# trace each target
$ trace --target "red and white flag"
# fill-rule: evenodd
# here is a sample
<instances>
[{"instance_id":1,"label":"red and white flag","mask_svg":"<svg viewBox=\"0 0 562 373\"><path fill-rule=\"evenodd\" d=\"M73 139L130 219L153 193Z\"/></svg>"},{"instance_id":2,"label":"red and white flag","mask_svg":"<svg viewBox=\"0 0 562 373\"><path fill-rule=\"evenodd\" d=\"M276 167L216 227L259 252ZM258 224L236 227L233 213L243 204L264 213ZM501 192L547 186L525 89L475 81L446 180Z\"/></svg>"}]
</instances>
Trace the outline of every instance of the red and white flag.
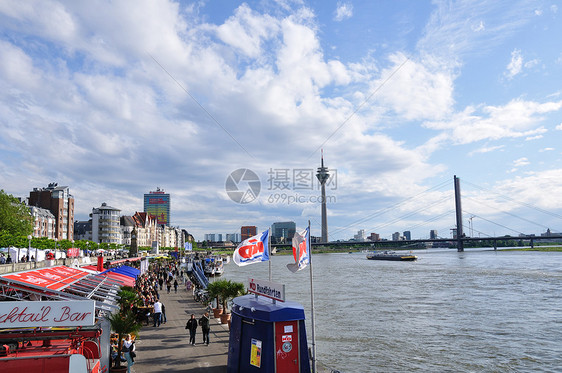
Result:
<instances>
[{"instance_id":1,"label":"red and white flag","mask_svg":"<svg viewBox=\"0 0 562 373\"><path fill-rule=\"evenodd\" d=\"M247 239L240 243L233 254L233 261L239 266L243 266L259 262L268 261L269 257L268 243L269 241L269 229L262 233Z\"/></svg>"},{"instance_id":2,"label":"red and white flag","mask_svg":"<svg viewBox=\"0 0 562 373\"><path fill-rule=\"evenodd\" d=\"M306 267L309 263L310 258L309 253L309 229L308 227L301 232L296 232L292 240L293 255L296 263L287 264L287 268L293 272L296 272Z\"/></svg>"}]
</instances>

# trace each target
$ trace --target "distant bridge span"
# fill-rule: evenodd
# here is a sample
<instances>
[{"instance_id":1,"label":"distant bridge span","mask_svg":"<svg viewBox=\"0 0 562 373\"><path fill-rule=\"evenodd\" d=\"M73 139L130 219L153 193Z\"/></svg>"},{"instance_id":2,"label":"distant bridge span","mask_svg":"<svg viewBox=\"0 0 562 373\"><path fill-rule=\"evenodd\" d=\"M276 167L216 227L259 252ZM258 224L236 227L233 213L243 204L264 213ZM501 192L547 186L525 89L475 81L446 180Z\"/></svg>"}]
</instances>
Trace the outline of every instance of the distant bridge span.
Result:
<instances>
[{"instance_id":1,"label":"distant bridge span","mask_svg":"<svg viewBox=\"0 0 562 373\"><path fill-rule=\"evenodd\" d=\"M312 247L333 246L343 247L350 246L363 246L367 247L388 245L388 247L402 247L412 245L411 246L428 243L449 243L454 244L458 242L458 238L440 238L436 239L399 240L369 241L359 242L361 241L338 241L323 243L312 243ZM539 236L527 235L522 236L510 236L488 237L464 237L460 239L463 242L475 242L490 241L494 242L494 247L497 247L497 241L514 240L518 240L529 241L530 246L533 247L535 242L555 239L562 240L562 235ZM286 247L291 247L291 244L272 244L271 246L275 248Z\"/></svg>"}]
</instances>

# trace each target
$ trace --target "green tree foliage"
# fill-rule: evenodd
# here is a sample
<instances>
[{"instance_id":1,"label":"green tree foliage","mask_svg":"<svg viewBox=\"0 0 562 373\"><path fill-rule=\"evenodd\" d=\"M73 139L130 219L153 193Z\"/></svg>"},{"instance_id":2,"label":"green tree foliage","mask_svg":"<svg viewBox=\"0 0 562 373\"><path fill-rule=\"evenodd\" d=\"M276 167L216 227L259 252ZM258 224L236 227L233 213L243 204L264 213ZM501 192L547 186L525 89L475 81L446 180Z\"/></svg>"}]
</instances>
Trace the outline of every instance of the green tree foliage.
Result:
<instances>
[{"instance_id":1,"label":"green tree foliage","mask_svg":"<svg viewBox=\"0 0 562 373\"><path fill-rule=\"evenodd\" d=\"M0 233L5 233L16 236L26 237L33 232L32 219L29 209L24 203L19 202L19 200L11 195L6 194L3 190L0 190Z\"/></svg>"},{"instance_id":2,"label":"green tree foliage","mask_svg":"<svg viewBox=\"0 0 562 373\"><path fill-rule=\"evenodd\" d=\"M128 334L136 334L142 328L142 324L138 323L136 316L131 309L121 309L120 312L113 313L108 316L111 325L111 329L118 334L118 356L115 360L115 366L116 368L120 367L121 361L120 357L121 355L123 343L123 337Z\"/></svg>"}]
</instances>

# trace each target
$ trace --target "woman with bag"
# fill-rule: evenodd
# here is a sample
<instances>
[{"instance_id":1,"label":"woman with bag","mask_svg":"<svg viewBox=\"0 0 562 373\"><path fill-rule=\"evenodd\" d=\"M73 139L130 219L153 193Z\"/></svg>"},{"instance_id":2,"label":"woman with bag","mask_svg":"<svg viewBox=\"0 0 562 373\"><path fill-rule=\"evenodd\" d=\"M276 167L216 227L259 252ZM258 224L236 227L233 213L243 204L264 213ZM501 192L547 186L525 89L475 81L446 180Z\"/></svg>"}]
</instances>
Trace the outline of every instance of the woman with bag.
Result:
<instances>
[{"instance_id":1,"label":"woman with bag","mask_svg":"<svg viewBox=\"0 0 562 373\"><path fill-rule=\"evenodd\" d=\"M134 365L134 357L136 357L135 350L135 345L133 340L131 334L127 334L127 339L123 342L123 346L122 350L124 353L125 357L127 361L127 373L130 373L131 366Z\"/></svg>"}]
</instances>

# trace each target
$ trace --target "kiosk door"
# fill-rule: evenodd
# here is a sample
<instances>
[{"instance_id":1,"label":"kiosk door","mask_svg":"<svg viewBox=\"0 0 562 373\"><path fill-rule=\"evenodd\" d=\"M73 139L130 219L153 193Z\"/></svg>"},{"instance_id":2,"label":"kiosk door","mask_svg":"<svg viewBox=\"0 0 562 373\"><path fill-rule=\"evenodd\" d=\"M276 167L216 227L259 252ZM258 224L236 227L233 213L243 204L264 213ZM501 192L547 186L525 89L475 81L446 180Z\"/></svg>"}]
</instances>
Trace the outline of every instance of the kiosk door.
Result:
<instances>
[{"instance_id":1,"label":"kiosk door","mask_svg":"<svg viewBox=\"0 0 562 373\"><path fill-rule=\"evenodd\" d=\"M299 334L298 321L284 321L275 323L275 340L276 362L276 373L300 373L299 350Z\"/></svg>"}]
</instances>

